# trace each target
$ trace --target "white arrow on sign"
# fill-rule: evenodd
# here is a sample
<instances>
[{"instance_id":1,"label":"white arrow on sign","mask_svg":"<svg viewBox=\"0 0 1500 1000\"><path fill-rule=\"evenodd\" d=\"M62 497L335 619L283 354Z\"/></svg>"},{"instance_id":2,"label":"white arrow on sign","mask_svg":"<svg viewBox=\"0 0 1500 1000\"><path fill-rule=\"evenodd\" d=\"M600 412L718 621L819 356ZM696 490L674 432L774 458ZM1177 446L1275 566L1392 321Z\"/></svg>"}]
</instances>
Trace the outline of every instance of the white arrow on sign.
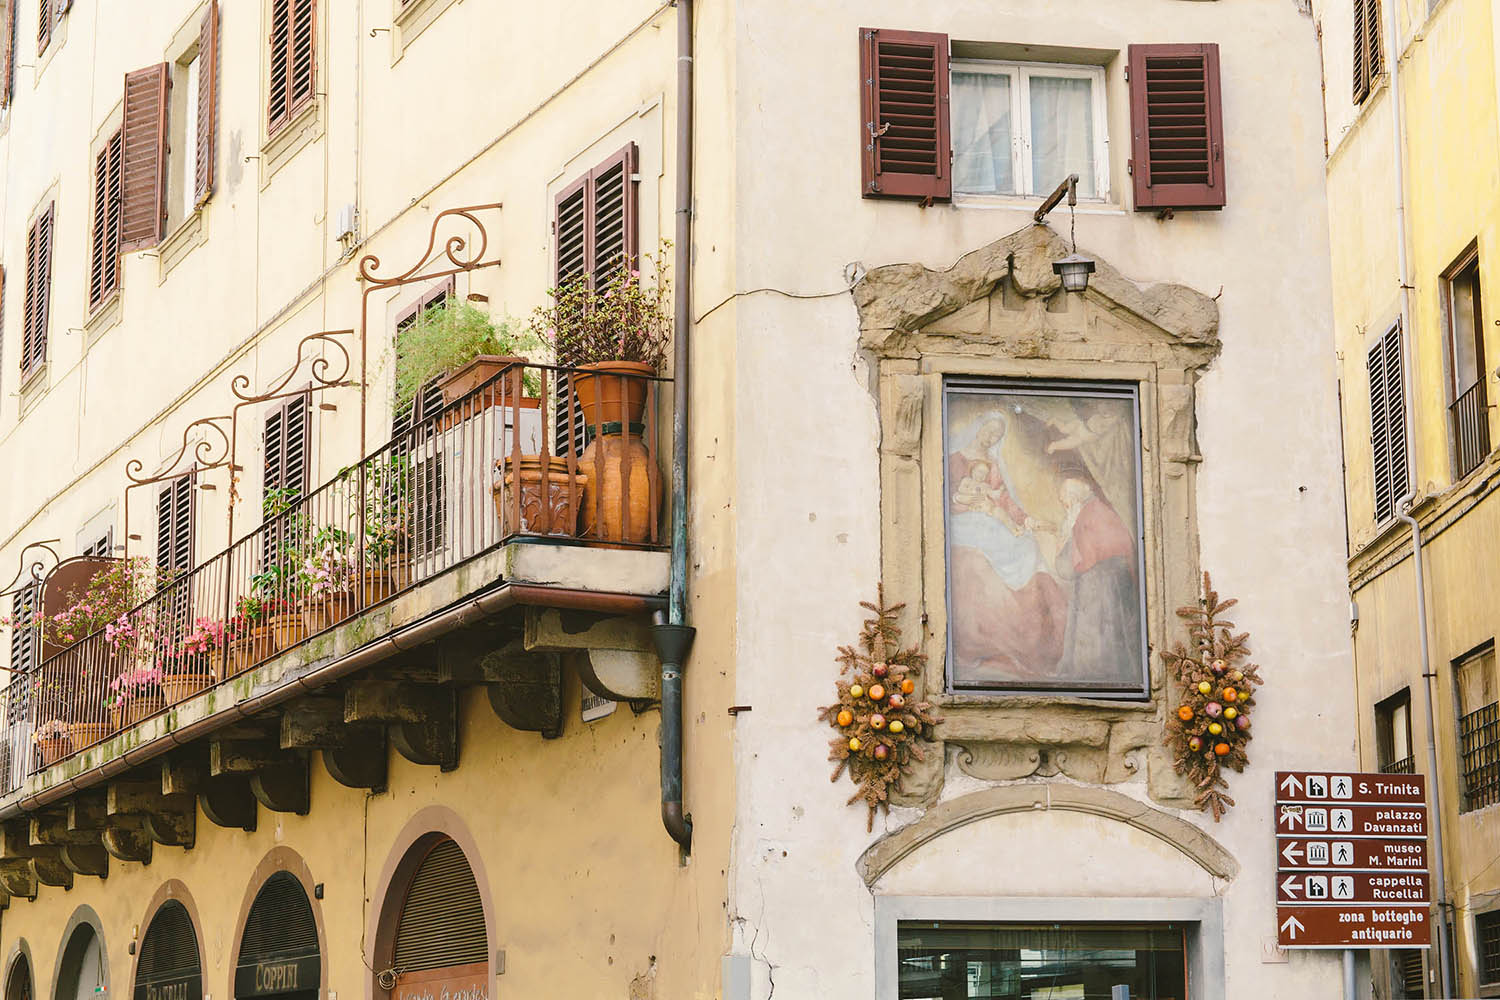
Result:
<instances>
[{"instance_id":1,"label":"white arrow on sign","mask_svg":"<svg viewBox=\"0 0 1500 1000\"><path fill-rule=\"evenodd\" d=\"M1282 851L1282 855L1289 864L1295 864L1297 860L1301 858L1304 852L1298 846L1298 841L1290 841Z\"/></svg>"},{"instance_id":2,"label":"white arrow on sign","mask_svg":"<svg viewBox=\"0 0 1500 1000\"><path fill-rule=\"evenodd\" d=\"M1301 782L1295 775L1289 774L1282 782L1280 787L1285 792L1292 795L1298 794L1301 789Z\"/></svg>"},{"instance_id":3,"label":"white arrow on sign","mask_svg":"<svg viewBox=\"0 0 1500 1000\"><path fill-rule=\"evenodd\" d=\"M1288 893L1289 896L1295 897L1297 891L1302 884L1294 876L1290 876L1281 883L1281 888Z\"/></svg>"},{"instance_id":4,"label":"white arrow on sign","mask_svg":"<svg viewBox=\"0 0 1500 1000\"><path fill-rule=\"evenodd\" d=\"M1289 915L1287 919L1279 926L1281 930L1287 932L1289 939L1296 940L1298 931L1305 930L1305 926L1293 915Z\"/></svg>"},{"instance_id":5,"label":"white arrow on sign","mask_svg":"<svg viewBox=\"0 0 1500 1000\"><path fill-rule=\"evenodd\" d=\"M1290 809L1283 809L1279 816L1279 822L1284 822L1289 828L1295 828L1298 824L1302 822L1302 815L1300 811L1294 811Z\"/></svg>"}]
</instances>

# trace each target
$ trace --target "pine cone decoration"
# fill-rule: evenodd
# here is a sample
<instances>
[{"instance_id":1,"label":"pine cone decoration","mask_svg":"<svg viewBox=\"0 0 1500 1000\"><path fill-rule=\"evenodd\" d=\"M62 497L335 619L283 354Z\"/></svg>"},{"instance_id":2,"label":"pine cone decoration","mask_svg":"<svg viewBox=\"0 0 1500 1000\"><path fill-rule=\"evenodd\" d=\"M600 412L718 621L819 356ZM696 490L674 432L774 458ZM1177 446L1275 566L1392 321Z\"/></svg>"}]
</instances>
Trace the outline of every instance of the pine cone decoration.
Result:
<instances>
[{"instance_id":1,"label":"pine cone decoration","mask_svg":"<svg viewBox=\"0 0 1500 1000\"><path fill-rule=\"evenodd\" d=\"M1223 770L1243 771L1248 762L1246 747L1252 736L1250 726L1256 686L1263 684L1256 665L1249 663L1248 633L1234 634L1234 624L1220 616L1238 602L1232 599L1221 602L1206 571L1203 576L1203 597L1197 607L1182 607L1176 613L1189 622L1190 647L1179 642L1174 649L1160 654L1181 690L1168 721L1164 743L1174 751L1176 772L1187 775L1199 789L1194 801L1200 809L1212 811L1216 823L1235 802L1221 790L1229 788Z\"/></svg>"},{"instance_id":2,"label":"pine cone decoration","mask_svg":"<svg viewBox=\"0 0 1500 1000\"><path fill-rule=\"evenodd\" d=\"M872 830L876 810L889 809L889 795L913 760L925 760L920 743L933 740L934 727L940 722L929 703L918 700L919 671L926 658L913 647L900 649L901 632L895 617L905 605L884 606L883 587L877 590L877 603L861 602L875 617L866 620L861 632L859 647L840 646L838 660L843 666L837 685L838 702L819 710L819 719L826 721L838 734L831 742L829 759L837 763L830 780L837 781L847 768L858 789L848 803L864 800L868 808L867 830Z\"/></svg>"}]
</instances>

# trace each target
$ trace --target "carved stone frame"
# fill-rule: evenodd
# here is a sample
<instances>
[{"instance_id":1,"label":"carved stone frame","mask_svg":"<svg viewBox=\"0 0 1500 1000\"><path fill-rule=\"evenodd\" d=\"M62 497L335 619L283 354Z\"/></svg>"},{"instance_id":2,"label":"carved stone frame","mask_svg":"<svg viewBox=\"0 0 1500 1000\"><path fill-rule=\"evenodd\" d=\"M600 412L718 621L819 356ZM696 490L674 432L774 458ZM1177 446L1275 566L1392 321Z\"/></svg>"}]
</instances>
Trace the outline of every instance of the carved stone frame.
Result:
<instances>
[{"instance_id":1,"label":"carved stone frame","mask_svg":"<svg viewBox=\"0 0 1500 1000\"><path fill-rule=\"evenodd\" d=\"M940 792L948 743L958 768L980 779L1003 780L1062 773L1079 781L1108 784L1137 780L1144 770L1151 797L1173 805L1191 805L1191 796L1160 741L1170 697L1156 651L1179 637L1177 608L1197 601L1200 577L1195 494L1198 455L1194 416L1197 379L1219 354L1217 303L1190 288L1174 285L1138 286L1102 260L1083 295L1064 293L1050 265L1069 250L1049 228L1033 225L965 256L944 272L906 263L873 269L855 288L863 349L876 380L881 421L882 576L888 600L906 601L901 625L929 657L923 687L945 720L936 733L944 748L904 781L899 802L930 805ZM947 636L942 417L945 375L1134 383L1139 391L1150 694L1145 702L1056 695L951 693L944 690Z\"/></svg>"}]
</instances>

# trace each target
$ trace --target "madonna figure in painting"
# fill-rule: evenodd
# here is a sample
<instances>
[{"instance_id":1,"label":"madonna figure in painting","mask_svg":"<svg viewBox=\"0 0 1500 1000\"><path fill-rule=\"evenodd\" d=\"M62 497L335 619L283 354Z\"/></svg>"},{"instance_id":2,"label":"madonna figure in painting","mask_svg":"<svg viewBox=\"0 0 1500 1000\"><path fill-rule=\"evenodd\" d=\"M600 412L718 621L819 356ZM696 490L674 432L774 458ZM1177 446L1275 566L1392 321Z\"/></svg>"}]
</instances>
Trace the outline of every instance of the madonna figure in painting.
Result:
<instances>
[{"instance_id":1,"label":"madonna figure in painting","mask_svg":"<svg viewBox=\"0 0 1500 1000\"><path fill-rule=\"evenodd\" d=\"M951 684L958 689L1000 688L1138 694L1144 684L1138 435L1133 391L1105 387L1097 390L1066 384L989 382L949 388L945 418L947 553Z\"/></svg>"}]
</instances>

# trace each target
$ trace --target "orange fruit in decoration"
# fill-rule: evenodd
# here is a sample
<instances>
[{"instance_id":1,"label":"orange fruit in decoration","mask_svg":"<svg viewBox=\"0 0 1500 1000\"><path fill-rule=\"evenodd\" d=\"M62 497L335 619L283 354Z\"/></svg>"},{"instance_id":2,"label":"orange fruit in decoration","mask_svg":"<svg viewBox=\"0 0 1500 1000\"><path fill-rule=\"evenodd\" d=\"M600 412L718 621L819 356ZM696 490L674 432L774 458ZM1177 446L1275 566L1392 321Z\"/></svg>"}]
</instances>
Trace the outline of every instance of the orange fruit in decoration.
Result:
<instances>
[{"instance_id":1,"label":"orange fruit in decoration","mask_svg":"<svg viewBox=\"0 0 1500 1000\"><path fill-rule=\"evenodd\" d=\"M915 686L914 682L910 679L903 679L900 684L900 689L903 694L909 694L913 693Z\"/></svg>"},{"instance_id":2,"label":"orange fruit in decoration","mask_svg":"<svg viewBox=\"0 0 1500 1000\"><path fill-rule=\"evenodd\" d=\"M1222 697L1224 701L1233 702L1239 698L1239 692L1233 688L1226 688L1223 692Z\"/></svg>"},{"instance_id":3,"label":"orange fruit in decoration","mask_svg":"<svg viewBox=\"0 0 1500 1000\"><path fill-rule=\"evenodd\" d=\"M1192 719L1194 714L1193 708L1188 705L1181 705L1177 711L1179 719L1183 721L1188 721Z\"/></svg>"},{"instance_id":4,"label":"orange fruit in decoration","mask_svg":"<svg viewBox=\"0 0 1500 1000\"><path fill-rule=\"evenodd\" d=\"M853 698L858 698L864 695L864 688L859 683L850 686L849 693Z\"/></svg>"},{"instance_id":5,"label":"orange fruit in decoration","mask_svg":"<svg viewBox=\"0 0 1500 1000\"><path fill-rule=\"evenodd\" d=\"M884 699L886 694L884 686L880 684L875 684L870 687L868 694L871 701L880 701Z\"/></svg>"},{"instance_id":6,"label":"orange fruit in decoration","mask_svg":"<svg viewBox=\"0 0 1500 1000\"><path fill-rule=\"evenodd\" d=\"M1230 751L1229 744L1221 742L1215 745L1213 749L1216 756L1222 756L1227 755Z\"/></svg>"},{"instance_id":7,"label":"orange fruit in decoration","mask_svg":"<svg viewBox=\"0 0 1500 1000\"><path fill-rule=\"evenodd\" d=\"M871 727L877 730L885 728L886 724L885 716L879 713L875 713L870 716L869 723Z\"/></svg>"},{"instance_id":8,"label":"orange fruit in decoration","mask_svg":"<svg viewBox=\"0 0 1500 1000\"><path fill-rule=\"evenodd\" d=\"M894 720L889 723L889 731L893 734L900 734L904 729L904 724L899 720Z\"/></svg>"},{"instance_id":9,"label":"orange fruit in decoration","mask_svg":"<svg viewBox=\"0 0 1500 1000\"><path fill-rule=\"evenodd\" d=\"M853 722L853 714L848 710L841 710L837 716L837 722L840 727L847 727Z\"/></svg>"},{"instance_id":10,"label":"orange fruit in decoration","mask_svg":"<svg viewBox=\"0 0 1500 1000\"><path fill-rule=\"evenodd\" d=\"M852 737L848 743L848 747L851 752L858 752L861 748L862 744L858 737Z\"/></svg>"}]
</instances>

